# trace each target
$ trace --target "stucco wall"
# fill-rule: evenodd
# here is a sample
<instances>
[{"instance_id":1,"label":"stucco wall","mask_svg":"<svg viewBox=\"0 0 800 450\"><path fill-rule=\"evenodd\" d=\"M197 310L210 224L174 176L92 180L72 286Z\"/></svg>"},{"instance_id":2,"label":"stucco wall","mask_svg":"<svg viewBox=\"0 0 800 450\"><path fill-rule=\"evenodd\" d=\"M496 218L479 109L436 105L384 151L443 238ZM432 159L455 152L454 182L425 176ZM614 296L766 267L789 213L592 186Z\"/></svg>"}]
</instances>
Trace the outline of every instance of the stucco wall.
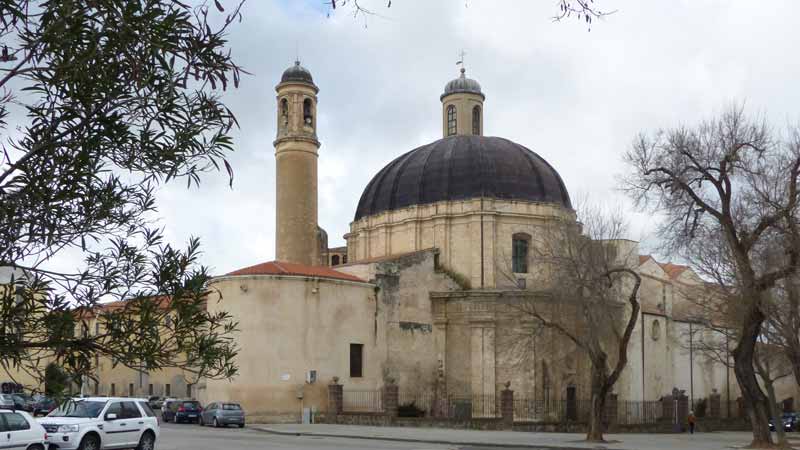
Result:
<instances>
[{"instance_id":1,"label":"stucco wall","mask_svg":"<svg viewBox=\"0 0 800 450\"><path fill-rule=\"evenodd\" d=\"M387 348L386 360L384 365L386 377L394 378L403 391L403 397L432 392L435 386L439 362L444 360L444 351L437 347L436 327L434 321L429 293L433 291L448 291L460 288L448 275L438 270L435 265L437 251L429 249L378 261L347 264L336 269L369 280L378 287L379 311L380 323L377 331L384 336Z\"/></svg>"},{"instance_id":2,"label":"stucco wall","mask_svg":"<svg viewBox=\"0 0 800 450\"><path fill-rule=\"evenodd\" d=\"M382 385L382 365L386 350L384 338L377 331L376 302L374 288L371 284L300 277L260 276L219 277L213 281L213 287L220 290L223 301L209 301L209 311L226 310L239 322L239 373L231 382L209 380L202 401L232 400L241 402L248 415L266 420L298 421L304 406L321 411L327 410L327 386L335 375L349 388L376 389ZM363 377L350 379L349 353L350 343L364 344ZM313 385L305 382L308 370L317 370L317 381Z\"/></svg>"},{"instance_id":3,"label":"stucco wall","mask_svg":"<svg viewBox=\"0 0 800 450\"><path fill-rule=\"evenodd\" d=\"M349 261L356 262L378 257L384 257L436 247L440 252L440 262L443 266L468 278L473 288L495 288L510 284L509 273L512 254L512 236L518 232L535 234L537 229L558 219L574 224L575 212L554 204L490 199L472 199L463 201L447 201L424 205L418 205L365 217L351 224L351 231L346 235ZM510 278L532 278L533 274L523 275L512 275Z\"/></svg>"}]
</instances>

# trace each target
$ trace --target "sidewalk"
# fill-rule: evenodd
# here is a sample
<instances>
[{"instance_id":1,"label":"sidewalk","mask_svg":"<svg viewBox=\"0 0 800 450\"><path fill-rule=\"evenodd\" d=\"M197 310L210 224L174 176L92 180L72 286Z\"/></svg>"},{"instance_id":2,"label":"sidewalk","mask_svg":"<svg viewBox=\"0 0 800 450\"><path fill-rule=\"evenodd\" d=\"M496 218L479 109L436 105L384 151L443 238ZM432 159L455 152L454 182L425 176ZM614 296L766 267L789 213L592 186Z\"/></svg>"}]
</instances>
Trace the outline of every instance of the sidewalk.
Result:
<instances>
[{"instance_id":1,"label":"sidewalk","mask_svg":"<svg viewBox=\"0 0 800 450\"><path fill-rule=\"evenodd\" d=\"M733 448L742 448L750 442L751 434L744 432L722 432L689 434L609 434L605 436L610 444L599 444L582 442L584 435L575 433L544 433L501 431L487 431L433 428L381 427L315 424L311 425L293 424L270 424L266 425L252 424L249 428L274 434L342 438L368 439L463 446L471 446L524 448L587 449L654 450L729 450ZM796 446L800 443L794 436L790 436L790 443Z\"/></svg>"}]
</instances>

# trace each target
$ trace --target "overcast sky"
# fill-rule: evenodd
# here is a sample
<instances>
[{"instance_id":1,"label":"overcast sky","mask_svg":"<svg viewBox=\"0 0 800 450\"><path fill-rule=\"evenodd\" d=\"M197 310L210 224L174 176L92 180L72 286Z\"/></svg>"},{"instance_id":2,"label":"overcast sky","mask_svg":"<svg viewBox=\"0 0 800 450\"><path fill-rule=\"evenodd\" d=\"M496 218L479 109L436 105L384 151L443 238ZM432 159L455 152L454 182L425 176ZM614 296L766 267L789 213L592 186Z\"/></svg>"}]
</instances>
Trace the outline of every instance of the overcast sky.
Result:
<instances>
[{"instance_id":1,"label":"overcast sky","mask_svg":"<svg viewBox=\"0 0 800 450\"><path fill-rule=\"evenodd\" d=\"M238 91L227 94L227 102L237 115L242 128L236 132L236 152L230 159L236 173L232 190L224 173L208 174L200 188L188 190L180 182L161 189L159 196L162 223L170 240L177 244L194 235L202 237L205 263L217 274L274 259L275 193L275 87L283 70L292 64L297 51L319 87L319 224L328 231L331 246L342 245L363 188L384 165L408 150L441 138L439 97L446 82L458 75L456 63L460 49L466 50L467 75L479 81L485 94L485 134L506 137L537 152L558 170L573 198L586 193L598 201L626 201L618 191L616 177L626 170L620 159L637 132L692 123L718 112L732 101L744 101L749 112L764 113L778 126L800 120L800 65L796 19L800 14L800 2L705 1L701 0L659 2L595 0L600 7L619 11L593 26L591 32L575 20L554 24L550 18L557 10L556 0L394 0L390 9L385 8L386 0L361 0L362 4L380 12L383 17L354 18L343 9L330 16L322 0L250 0L244 7L244 22L233 28L229 36L234 56L252 75L243 80ZM633 228L631 238L653 242L647 216L630 211Z\"/></svg>"}]
</instances>

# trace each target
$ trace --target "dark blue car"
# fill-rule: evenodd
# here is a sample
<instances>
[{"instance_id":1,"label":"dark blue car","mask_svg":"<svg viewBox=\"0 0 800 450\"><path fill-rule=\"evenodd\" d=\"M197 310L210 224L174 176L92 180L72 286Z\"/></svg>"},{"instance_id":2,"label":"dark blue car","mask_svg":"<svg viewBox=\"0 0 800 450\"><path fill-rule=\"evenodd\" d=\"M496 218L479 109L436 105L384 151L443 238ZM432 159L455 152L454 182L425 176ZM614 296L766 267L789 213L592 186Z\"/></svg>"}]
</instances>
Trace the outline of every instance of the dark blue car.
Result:
<instances>
[{"instance_id":1,"label":"dark blue car","mask_svg":"<svg viewBox=\"0 0 800 450\"><path fill-rule=\"evenodd\" d=\"M165 422L184 423L199 423L200 417L202 410L201 404L197 401L193 400L174 400L166 403L162 408L162 420Z\"/></svg>"}]
</instances>

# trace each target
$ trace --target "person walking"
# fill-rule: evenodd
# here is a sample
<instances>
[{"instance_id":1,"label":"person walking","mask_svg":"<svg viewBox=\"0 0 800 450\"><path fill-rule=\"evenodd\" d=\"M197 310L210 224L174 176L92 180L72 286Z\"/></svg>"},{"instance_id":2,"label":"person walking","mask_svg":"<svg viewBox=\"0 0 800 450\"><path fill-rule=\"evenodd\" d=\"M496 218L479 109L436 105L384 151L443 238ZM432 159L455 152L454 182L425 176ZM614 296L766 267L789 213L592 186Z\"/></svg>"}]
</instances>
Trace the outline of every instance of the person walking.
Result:
<instances>
[{"instance_id":1,"label":"person walking","mask_svg":"<svg viewBox=\"0 0 800 450\"><path fill-rule=\"evenodd\" d=\"M694 434L695 428L696 418L694 414L694 410L690 411L687 420L689 427L690 434Z\"/></svg>"}]
</instances>

